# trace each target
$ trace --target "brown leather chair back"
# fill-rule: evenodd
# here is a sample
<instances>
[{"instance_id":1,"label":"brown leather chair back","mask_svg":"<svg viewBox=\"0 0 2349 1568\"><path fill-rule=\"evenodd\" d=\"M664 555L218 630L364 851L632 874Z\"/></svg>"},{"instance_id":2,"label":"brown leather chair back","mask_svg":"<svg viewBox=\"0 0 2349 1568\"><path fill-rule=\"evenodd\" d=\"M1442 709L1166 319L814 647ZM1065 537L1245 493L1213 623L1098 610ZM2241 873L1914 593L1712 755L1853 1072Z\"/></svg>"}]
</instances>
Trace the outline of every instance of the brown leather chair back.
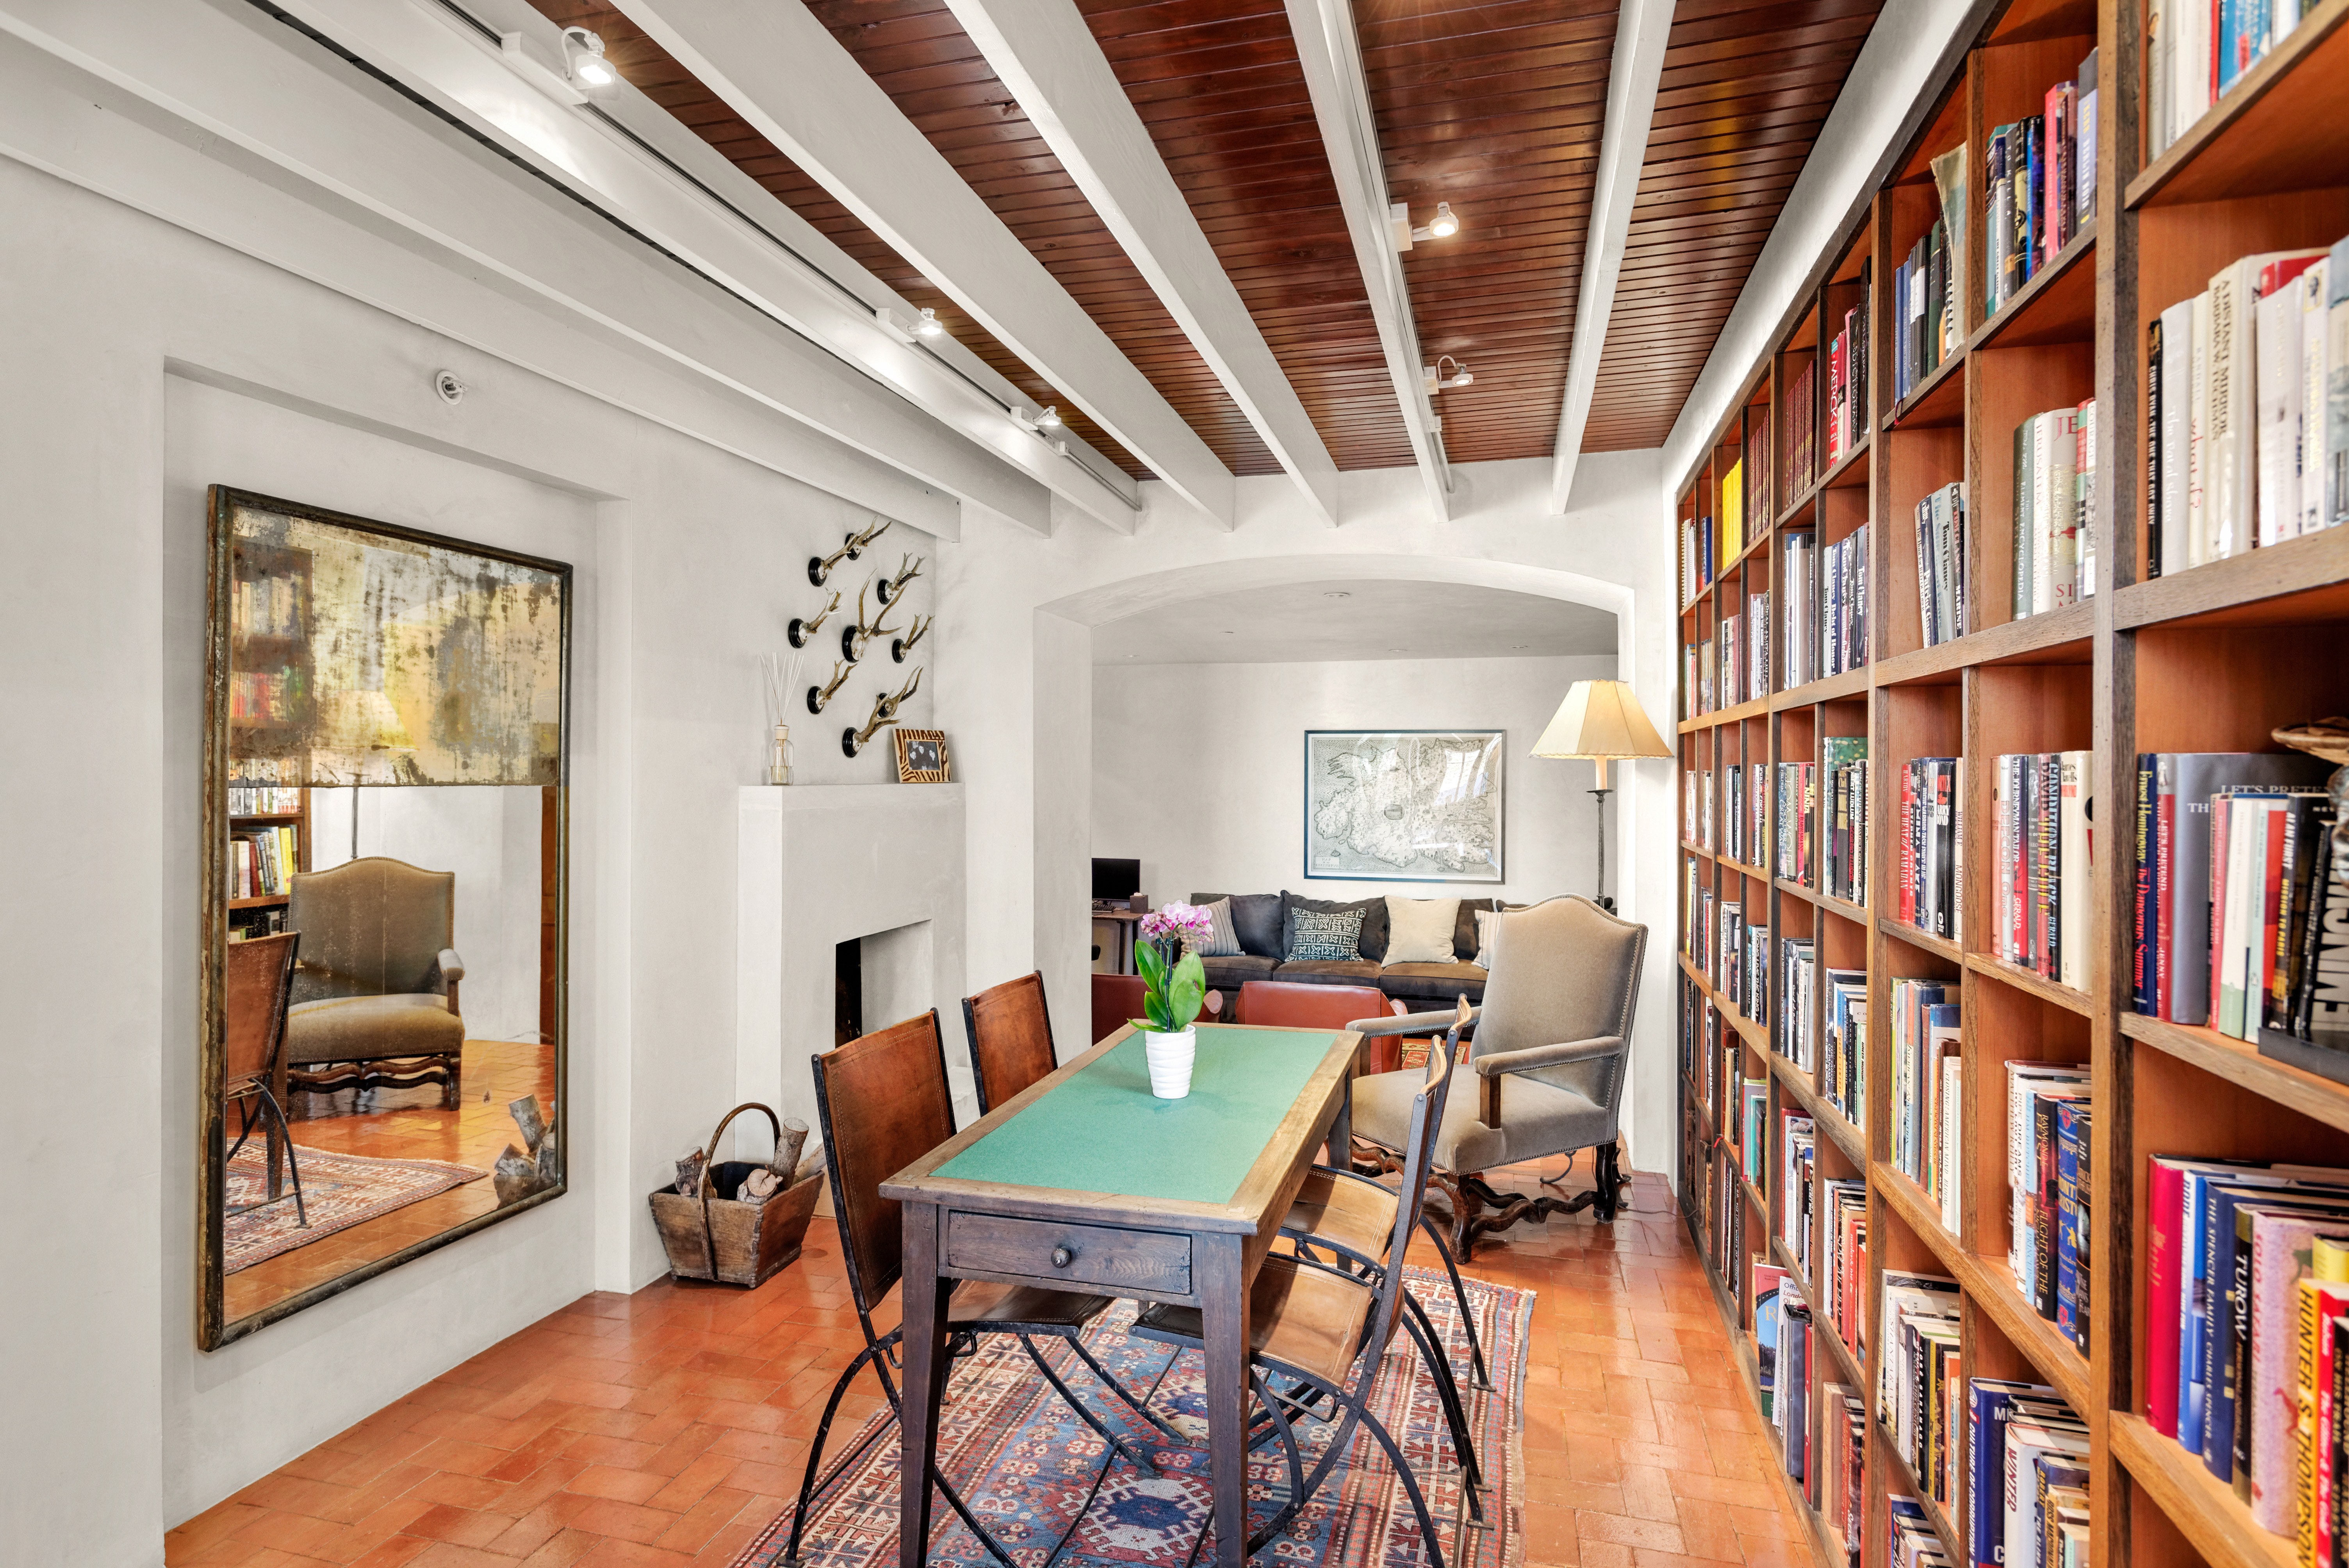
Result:
<instances>
[{"instance_id":1,"label":"brown leather chair back","mask_svg":"<svg viewBox=\"0 0 2349 1568\"><path fill-rule=\"evenodd\" d=\"M1389 999L1377 987L1329 985L1273 981L1247 981L1239 987L1234 1023L1245 1026L1344 1029L1356 1021L1386 1017L1392 1012Z\"/></svg>"},{"instance_id":2,"label":"brown leather chair back","mask_svg":"<svg viewBox=\"0 0 2349 1568\"><path fill-rule=\"evenodd\" d=\"M963 1007L980 1114L1005 1104L1053 1070L1057 1064L1040 970L1000 984L963 1000Z\"/></svg>"},{"instance_id":3,"label":"brown leather chair back","mask_svg":"<svg viewBox=\"0 0 2349 1568\"><path fill-rule=\"evenodd\" d=\"M429 872L388 857L366 857L324 872L298 873L291 877L287 924L305 936L293 1001L297 1004L333 997L446 993L435 972L440 952L453 946L454 872Z\"/></svg>"},{"instance_id":4,"label":"brown leather chair back","mask_svg":"<svg viewBox=\"0 0 2349 1568\"><path fill-rule=\"evenodd\" d=\"M281 1045L300 933L293 931L228 944L224 967L224 1090L232 1094L249 1083L264 1078L272 1072Z\"/></svg>"},{"instance_id":5,"label":"brown leather chair back","mask_svg":"<svg viewBox=\"0 0 2349 1568\"><path fill-rule=\"evenodd\" d=\"M812 1057L830 1185L853 1294L860 1313L868 1314L901 1275L902 1263L901 1204L880 1195L880 1183L953 1136L954 1120L936 1012L932 1010Z\"/></svg>"},{"instance_id":6,"label":"brown leather chair back","mask_svg":"<svg viewBox=\"0 0 2349 1568\"><path fill-rule=\"evenodd\" d=\"M1096 974L1091 975L1091 990L1092 1041L1095 1045L1133 1020L1143 1016L1144 984L1139 976Z\"/></svg>"}]
</instances>

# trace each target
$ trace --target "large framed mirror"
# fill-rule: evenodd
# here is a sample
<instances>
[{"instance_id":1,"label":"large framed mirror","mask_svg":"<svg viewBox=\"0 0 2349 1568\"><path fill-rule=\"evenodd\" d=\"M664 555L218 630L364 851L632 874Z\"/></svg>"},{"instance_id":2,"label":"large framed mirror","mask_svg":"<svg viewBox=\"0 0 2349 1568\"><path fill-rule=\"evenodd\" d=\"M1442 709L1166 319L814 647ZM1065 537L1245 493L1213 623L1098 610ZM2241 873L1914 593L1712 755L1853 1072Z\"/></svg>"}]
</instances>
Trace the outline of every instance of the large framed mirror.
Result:
<instances>
[{"instance_id":1,"label":"large framed mirror","mask_svg":"<svg viewBox=\"0 0 2349 1568\"><path fill-rule=\"evenodd\" d=\"M216 485L210 491L197 1197L199 1344L213 1350L444 1244L559 1196L566 1190L565 956L570 566Z\"/></svg>"}]
</instances>

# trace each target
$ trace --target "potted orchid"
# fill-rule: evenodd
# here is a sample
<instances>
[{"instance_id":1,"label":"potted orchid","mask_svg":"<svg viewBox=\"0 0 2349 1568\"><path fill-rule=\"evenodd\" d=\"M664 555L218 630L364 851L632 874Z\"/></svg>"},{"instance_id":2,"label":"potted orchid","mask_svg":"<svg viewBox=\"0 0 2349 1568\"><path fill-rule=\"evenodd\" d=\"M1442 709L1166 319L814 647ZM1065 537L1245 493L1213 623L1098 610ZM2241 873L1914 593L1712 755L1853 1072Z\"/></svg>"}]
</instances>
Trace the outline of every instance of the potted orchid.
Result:
<instances>
[{"instance_id":1,"label":"potted orchid","mask_svg":"<svg viewBox=\"0 0 2349 1568\"><path fill-rule=\"evenodd\" d=\"M1143 1035L1154 1096L1177 1099L1187 1096L1195 1054L1195 1020L1203 1007L1206 987L1205 966L1194 948L1205 946L1212 934L1212 918L1206 909L1176 901L1143 916L1135 945L1136 963L1144 985L1144 1017L1133 1022Z\"/></svg>"}]
</instances>

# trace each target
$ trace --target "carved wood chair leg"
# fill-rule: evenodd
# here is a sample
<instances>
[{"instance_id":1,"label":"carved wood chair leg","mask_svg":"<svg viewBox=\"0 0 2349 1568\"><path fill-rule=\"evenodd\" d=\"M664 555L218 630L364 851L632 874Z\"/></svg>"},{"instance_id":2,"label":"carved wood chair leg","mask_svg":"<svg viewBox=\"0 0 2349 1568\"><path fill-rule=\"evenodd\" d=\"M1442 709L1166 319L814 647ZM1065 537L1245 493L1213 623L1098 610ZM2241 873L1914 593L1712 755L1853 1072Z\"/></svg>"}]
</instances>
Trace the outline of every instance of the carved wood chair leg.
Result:
<instances>
[{"instance_id":1,"label":"carved wood chair leg","mask_svg":"<svg viewBox=\"0 0 2349 1568\"><path fill-rule=\"evenodd\" d=\"M1488 1224L1483 1217L1484 1197L1477 1190L1484 1185L1479 1172L1463 1172L1446 1186L1454 1200L1454 1230L1452 1244L1454 1256L1463 1264L1473 1261L1475 1241Z\"/></svg>"}]
</instances>

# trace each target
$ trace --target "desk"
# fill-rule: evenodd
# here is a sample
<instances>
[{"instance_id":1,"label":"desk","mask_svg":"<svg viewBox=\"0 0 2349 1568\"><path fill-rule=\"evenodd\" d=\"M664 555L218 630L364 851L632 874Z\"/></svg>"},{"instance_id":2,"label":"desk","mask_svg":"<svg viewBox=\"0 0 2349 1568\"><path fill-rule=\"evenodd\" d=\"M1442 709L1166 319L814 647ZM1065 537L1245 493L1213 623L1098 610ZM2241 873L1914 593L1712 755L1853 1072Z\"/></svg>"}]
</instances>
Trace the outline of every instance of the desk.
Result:
<instances>
[{"instance_id":1,"label":"desk","mask_svg":"<svg viewBox=\"0 0 2349 1568\"><path fill-rule=\"evenodd\" d=\"M1138 975L1138 968L1134 952L1139 923L1148 912L1137 912L1123 906L1105 909L1097 904L1090 910L1090 918L1096 927L1106 923L1112 927L1112 968L1110 973L1125 975Z\"/></svg>"},{"instance_id":2,"label":"desk","mask_svg":"<svg viewBox=\"0 0 2349 1568\"><path fill-rule=\"evenodd\" d=\"M1351 1130L1347 1088L1362 1041L1353 1032L1201 1025L1191 1096L1173 1102L1151 1098L1143 1041L1130 1024L882 1184L881 1194L904 1205L901 1564L922 1568L930 1529L930 1470L946 1373L944 1305L953 1279L968 1278L1098 1291L1198 1306L1203 1318L1217 1563L1242 1568L1247 1537L1245 1440L1249 1286L1321 1145L1345 1151Z\"/></svg>"}]
</instances>

